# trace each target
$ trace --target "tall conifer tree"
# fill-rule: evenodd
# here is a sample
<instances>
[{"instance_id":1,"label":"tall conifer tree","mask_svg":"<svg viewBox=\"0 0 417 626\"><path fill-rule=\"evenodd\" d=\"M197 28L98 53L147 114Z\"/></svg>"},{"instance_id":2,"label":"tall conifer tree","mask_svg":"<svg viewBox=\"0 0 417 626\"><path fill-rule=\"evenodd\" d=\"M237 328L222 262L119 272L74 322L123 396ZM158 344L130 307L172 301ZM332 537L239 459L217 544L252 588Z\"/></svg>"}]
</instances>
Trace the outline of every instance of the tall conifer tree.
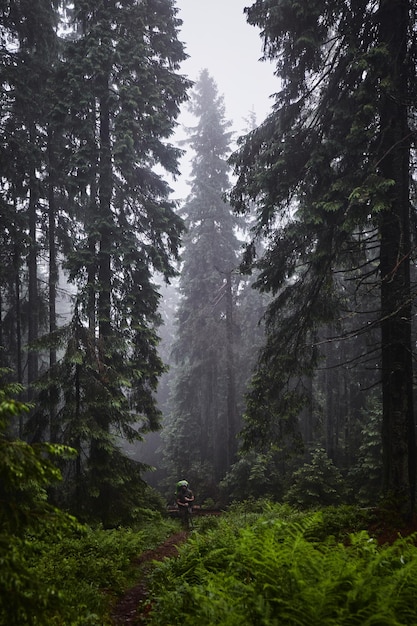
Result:
<instances>
[{"instance_id":1,"label":"tall conifer tree","mask_svg":"<svg viewBox=\"0 0 417 626\"><path fill-rule=\"evenodd\" d=\"M183 225L169 196L169 186L155 169L157 165L173 175L178 175L177 163L180 152L169 143L189 82L177 72L186 55L177 37L180 24L172 0L137 0L122 2L73 2L72 17L78 34L66 43L57 91L60 106L64 109L67 144L62 165L69 174L65 198L76 221L73 250L66 249L65 265L77 289L74 315L68 327L58 329L51 338L65 351L65 355L51 370L49 383L61 388L61 403L57 418L59 437L80 451L74 470L74 490L66 490L75 497L77 513L97 515L105 524L118 523L144 489L140 477L141 465L132 462L122 454L118 437L136 440L144 431L158 429L160 413L155 403L157 381L164 367L157 353L158 291L151 276L157 271L167 279L175 274L172 262L176 256Z\"/></svg>"},{"instance_id":2,"label":"tall conifer tree","mask_svg":"<svg viewBox=\"0 0 417 626\"><path fill-rule=\"evenodd\" d=\"M230 125L225 119L223 98L218 95L217 86L206 70L203 69L195 86L190 109L197 119L197 125L189 130L189 144L193 151L191 192L182 210L188 231L184 241L183 263L180 279L181 298L178 313L177 338L173 354L176 361L174 389L172 402L173 410L166 429L167 453L173 471L179 475L185 472L201 485L218 481L230 464L235 452L236 408L233 353L233 314L236 283L234 272L236 268L238 243L235 234L235 219L222 196L229 187L227 156L230 151L231 134L228 130Z\"/></svg>"},{"instance_id":3,"label":"tall conifer tree","mask_svg":"<svg viewBox=\"0 0 417 626\"><path fill-rule=\"evenodd\" d=\"M314 330L322 324L342 317L338 273L344 270L349 281L356 280L358 289L380 289L381 360L380 365L383 406L383 439L385 463L385 492L395 494L401 510L411 512L415 497L415 443L412 392L411 300L409 264L411 259L409 174L411 138L409 123L415 100L415 32L411 4L406 0L389 0L352 2L319 0L308 4L284 0L257 0L247 11L249 22L262 28L265 56L276 61L276 72L282 81L282 88L277 95L274 110L258 129L250 133L233 159L239 178L231 196L235 209L245 211L250 200L258 202L258 234L267 236L268 248L260 262L261 274L258 284L277 296L269 309L266 344L249 398L246 437L247 446L262 445L283 435L302 407L294 386L294 377L309 373L319 353L314 344ZM363 332L363 316L356 314L357 332ZM367 314L374 327L373 312ZM248 246L249 259L254 248Z\"/></svg>"}]
</instances>

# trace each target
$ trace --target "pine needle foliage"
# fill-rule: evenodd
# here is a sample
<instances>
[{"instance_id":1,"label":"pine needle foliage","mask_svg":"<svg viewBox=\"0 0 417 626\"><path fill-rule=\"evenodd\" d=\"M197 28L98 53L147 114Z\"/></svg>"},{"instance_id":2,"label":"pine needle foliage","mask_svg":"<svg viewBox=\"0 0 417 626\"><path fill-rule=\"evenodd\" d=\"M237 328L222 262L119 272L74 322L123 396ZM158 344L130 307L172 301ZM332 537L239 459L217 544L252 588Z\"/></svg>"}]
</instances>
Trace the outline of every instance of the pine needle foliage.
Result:
<instances>
[{"instance_id":1,"label":"pine needle foliage","mask_svg":"<svg viewBox=\"0 0 417 626\"><path fill-rule=\"evenodd\" d=\"M334 536L323 537L324 519L320 512L304 515L282 506L282 518L279 513L280 507L276 506L248 523L244 515L230 514L220 521L218 529L213 529L203 535L196 534L181 551L180 558L160 564L154 573L154 592L158 599L151 614L150 624L194 624L207 625L220 624L224 626L285 624L293 626L330 625L385 625L416 624L417 614L414 598L417 591L417 550L412 539L399 538L392 546L380 546L364 529L351 534L343 542Z\"/></svg>"}]
</instances>

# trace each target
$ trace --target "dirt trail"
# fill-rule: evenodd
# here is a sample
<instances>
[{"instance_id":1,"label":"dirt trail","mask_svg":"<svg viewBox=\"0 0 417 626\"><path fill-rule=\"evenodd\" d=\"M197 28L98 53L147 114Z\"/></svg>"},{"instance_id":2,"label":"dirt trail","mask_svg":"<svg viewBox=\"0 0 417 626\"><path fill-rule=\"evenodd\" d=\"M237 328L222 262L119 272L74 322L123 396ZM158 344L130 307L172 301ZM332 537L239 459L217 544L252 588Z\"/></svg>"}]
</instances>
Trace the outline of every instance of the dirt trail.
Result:
<instances>
[{"instance_id":1,"label":"dirt trail","mask_svg":"<svg viewBox=\"0 0 417 626\"><path fill-rule=\"evenodd\" d=\"M139 626L146 623L146 618L147 614L145 602L148 598L147 575L150 570L152 561L156 560L160 561L167 557L170 558L178 555L177 546L186 541L188 534L185 530L170 536L165 542L154 549L146 551L135 560L135 564L138 568L138 576L139 582L133 587L127 591L114 608L112 616L114 626L120 626L124 625Z\"/></svg>"}]
</instances>

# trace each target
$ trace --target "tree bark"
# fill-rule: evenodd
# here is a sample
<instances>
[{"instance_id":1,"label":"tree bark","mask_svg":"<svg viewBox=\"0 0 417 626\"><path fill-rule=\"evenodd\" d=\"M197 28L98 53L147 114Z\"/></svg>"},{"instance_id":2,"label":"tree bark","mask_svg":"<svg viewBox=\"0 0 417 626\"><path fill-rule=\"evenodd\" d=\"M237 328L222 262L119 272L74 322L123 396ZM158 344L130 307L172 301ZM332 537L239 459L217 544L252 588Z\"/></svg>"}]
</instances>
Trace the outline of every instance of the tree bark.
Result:
<instances>
[{"instance_id":1,"label":"tree bark","mask_svg":"<svg viewBox=\"0 0 417 626\"><path fill-rule=\"evenodd\" d=\"M49 170L48 193L48 214L49 280L49 331L52 335L57 329L56 308L58 273L56 243L56 212L55 189L56 163L55 165L54 138L53 131L48 131L48 152ZM51 442L58 442L58 430L56 420L56 391L50 382L49 423L49 436ZM53 343L49 351L49 364L50 372L55 367L57 359L56 349Z\"/></svg>"},{"instance_id":2,"label":"tree bark","mask_svg":"<svg viewBox=\"0 0 417 626\"><path fill-rule=\"evenodd\" d=\"M97 305L98 309L98 350L99 366L103 373L109 361L109 346L111 331L111 254L112 238L111 215L112 185L112 161L110 119L109 84L109 74L103 72L99 103L100 113L100 127L99 132L100 140L99 175L99 227L100 235L98 261L98 270L99 288ZM91 445L90 462L97 479L98 490L97 506L99 515L104 526L108 523L109 508L111 501L111 495L109 478L111 470L109 453L101 440L93 440ZM98 425L107 434L110 428L110 420L107 413L100 411L95 417Z\"/></svg>"},{"instance_id":3,"label":"tree bark","mask_svg":"<svg viewBox=\"0 0 417 626\"><path fill-rule=\"evenodd\" d=\"M387 48L387 75L383 77L388 86L382 94L380 114L381 132L381 144L378 167L383 177L393 181L389 199L390 205L381 213L380 224L381 246L380 250L381 290L381 323L383 424L384 492L395 499L400 511L407 516L414 512L415 494L416 451L413 405L413 376L411 343L410 232L409 171L410 150L407 96L408 92L407 51L409 4L407 0L383 0L380 4L380 44Z\"/></svg>"},{"instance_id":4,"label":"tree bark","mask_svg":"<svg viewBox=\"0 0 417 626\"><path fill-rule=\"evenodd\" d=\"M228 471L235 460L237 445L236 434L237 417L236 394L235 369L234 356L233 308L232 285L231 271L227 273L226 310L227 340L226 352L227 364L227 453L226 466L225 470Z\"/></svg>"},{"instance_id":5,"label":"tree bark","mask_svg":"<svg viewBox=\"0 0 417 626\"><path fill-rule=\"evenodd\" d=\"M32 343L38 338L39 326L39 306L38 283L38 256L37 235L36 231L37 225L38 183L34 166L31 166L31 170L29 178L29 205L28 210L29 232L28 276L29 283L28 288L28 360L27 371L29 400L32 396L30 386L38 377L38 351L32 347ZM34 130L31 130L30 135L31 142L34 142Z\"/></svg>"},{"instance_id":6,"label":"tree bark","mask_svg":"<svg viewBox=\"0 0 417 626\"><path fill-rule=\"evenodd\" d=\"M98 300L99 322L99 333L100 341L106 341L110 332L111 302L111 256L110 251L112 243L111 222L112 173L109 97L107 84L107 93L101 98L100 105L100 157L99 208L101 223L100 231L99 262L99 282L100 288ZM106 77L106 85L108 80Z\"/></svg>"}]
</instances>

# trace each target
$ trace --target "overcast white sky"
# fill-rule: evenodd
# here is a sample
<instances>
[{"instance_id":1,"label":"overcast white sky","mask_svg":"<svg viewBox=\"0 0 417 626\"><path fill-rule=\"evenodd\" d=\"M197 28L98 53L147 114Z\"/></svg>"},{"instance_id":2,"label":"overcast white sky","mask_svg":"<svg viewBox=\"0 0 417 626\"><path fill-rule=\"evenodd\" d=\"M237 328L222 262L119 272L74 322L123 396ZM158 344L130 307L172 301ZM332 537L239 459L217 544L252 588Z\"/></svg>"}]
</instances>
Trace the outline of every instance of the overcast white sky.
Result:
<instances>
[{"instance_id":1,"label":"overcast white sky","mask_svg":"<svg viewBox=\"0 0 417 626\"><path fill-rule=\"evenodd\" d=\"M183 20L179 38L185 45L189 58L181 65L181 73L186 75L192 80L196 80L201 70L206 68L217 84L219 92L224 98L227 119L232 122L232 127L237 136L243 133L246 127L245 119L253 109L259 124L271 110L272 101L269 96L278 90L277 80L273 73L273 66L268 62L258 61L262 54L262 43L258 28L248 25L242 9L253 4L252 0L177 0L178 17ZM174 189L174 198L185 198L189 191L186 181L189 173L188 159L184 158L181 164L182 175L180 180L171 184ZM177 133L179 139L184 137L183 126L192 123L185 106L179 120L180 126Z\"/></svg>"}]
</instances>

